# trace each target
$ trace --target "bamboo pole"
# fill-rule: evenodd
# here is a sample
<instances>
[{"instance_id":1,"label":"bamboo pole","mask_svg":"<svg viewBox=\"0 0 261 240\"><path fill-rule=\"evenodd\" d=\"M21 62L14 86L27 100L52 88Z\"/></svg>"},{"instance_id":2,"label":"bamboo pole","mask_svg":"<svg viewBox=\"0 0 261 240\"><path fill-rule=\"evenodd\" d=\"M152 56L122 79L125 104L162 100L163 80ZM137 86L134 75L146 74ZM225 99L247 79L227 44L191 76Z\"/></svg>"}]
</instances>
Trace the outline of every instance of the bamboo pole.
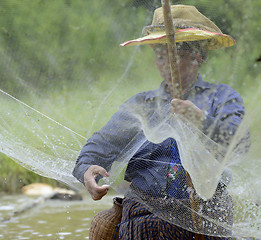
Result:
<instances>
[{"instance_id":1,"label":"bamboo pole","mask_svg":"<svg viewBox=\"0 0 261 240\"><path fill-rule=\"evenodd\" d=\"M175 36L175 29L172 16L171 9L170 0L161 0L162 4L164 19L165 28L168 46L168 51L170 67L172 82L172 97L175 98L183 99L181 80L180 73L177 61L177 54ZM193 185L191 178L188 172L186 170L186 179L187 185L191 190L189 194L190 205L191 209L192 219L195 230L200 230L203 226L201 217L195 212L199 212L199 203L196 197L196 192ZM202 239L202 235L196 234L196 240Z\"/></svg>"},{"instance_id":2,"label":"bamboo pole","mask_svg":"<svg viewBox=\"0 0 261 240\"><path fill-rule=\"evenodd\" d=\"M173 23L171 10L170 1L168 0L161 0L162 4L164 19L166 35L168 46L168 51L170 67L172 82L172 97L175 98L183 99L182 89L180 73L179 68L177 62L177 53L175 37L175 28Z\"/></svg>"}]
</instances>

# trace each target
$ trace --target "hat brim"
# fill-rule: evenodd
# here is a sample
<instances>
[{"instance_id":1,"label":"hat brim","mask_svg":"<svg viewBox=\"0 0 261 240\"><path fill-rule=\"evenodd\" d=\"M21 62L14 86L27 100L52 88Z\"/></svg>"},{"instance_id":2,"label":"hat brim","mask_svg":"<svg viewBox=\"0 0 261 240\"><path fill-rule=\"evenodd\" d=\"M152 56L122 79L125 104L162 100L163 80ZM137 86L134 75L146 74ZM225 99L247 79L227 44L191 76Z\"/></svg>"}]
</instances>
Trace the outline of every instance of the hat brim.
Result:
<instances>
[{"instance_id":1,"label":"hat brim","mask_svg":"<svg viewBox=\"0 0 261 240\"><path fill-rule=\"evenodd\" d=\"M209 40L208 48L209 50L216 49L224 47L229 47L234 45L235 44L235 40L230 36L225 34L207 31L195 28L189 28L185 29L176 29L175 34L175 38L176 42L194 41L205 40ZM133 46L137 45L156 44L163 44L167 43L166 33L163 31L155 31L143 37L125 42L119 45L124 46Z\"/></svg>"}]
</instances>

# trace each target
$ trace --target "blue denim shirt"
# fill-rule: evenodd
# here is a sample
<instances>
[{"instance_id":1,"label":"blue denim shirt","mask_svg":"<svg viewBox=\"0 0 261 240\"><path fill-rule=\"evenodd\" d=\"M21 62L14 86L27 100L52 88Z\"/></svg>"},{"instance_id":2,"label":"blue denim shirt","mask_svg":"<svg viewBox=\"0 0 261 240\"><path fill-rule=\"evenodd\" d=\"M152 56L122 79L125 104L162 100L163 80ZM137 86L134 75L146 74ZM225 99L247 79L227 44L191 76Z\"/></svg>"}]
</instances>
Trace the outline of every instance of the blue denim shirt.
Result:
<instances>
[{"instance_id":1,"label":"blue denim shirt","mask_svg":"<svg viewBox=\"0 0 261 240\"><path fill-rule=\"evenodd\" d=\"M109 171L113 162L126 148L137 135L143 134L141 126L140 117L145 118L153 117L157 119L157 115L153 116L155 107L160 108L167 114L169 113L169 108L172 97L166 91L166 86L164 81L157 90L143 92L136 95L125 102L102 129L94 134L87 142L82 149L76 163L73 174L80 182L84 182L83 177L86 170L92 165L99 165ZM233 136L242 120L245 111L242 99L238 93L229 86L224 84L214 84L203 81L199 74L198 79L190 91L185 94L183 98L193 102L196 106L205 111L205 118L203 122L203 132L217 142L225 146L229 144L230 138ZM163 191L166 187L167 182L166 178L169 164L171 159L170 146L170 138L158 144L147 141L140 147L130 160L125 175L125 179L129 181L145 190L149 188L154 190L156 195ZM159 154L155 154L162 149L167 149ZM150 159L153 161L147 161L144 159ZM133 114L133 109L135 109L135 114Z\"/></svg>"}]
</instances>

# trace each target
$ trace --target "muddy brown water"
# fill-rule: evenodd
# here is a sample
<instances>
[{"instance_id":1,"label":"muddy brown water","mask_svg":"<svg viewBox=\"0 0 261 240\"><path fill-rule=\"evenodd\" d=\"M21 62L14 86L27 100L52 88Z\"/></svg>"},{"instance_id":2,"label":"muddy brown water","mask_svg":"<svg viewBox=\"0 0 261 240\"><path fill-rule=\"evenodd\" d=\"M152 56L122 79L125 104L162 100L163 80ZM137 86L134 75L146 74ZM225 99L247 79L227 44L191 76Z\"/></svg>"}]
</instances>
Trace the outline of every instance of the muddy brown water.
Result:
<instances>
[{"instance_id":1,"label":"muddy brown water","mask_svg":"<svg viewBox=\"0 0 261 240\"><path fill-rule=\"evenodd\" d=\"M0 195L0 239L10 239L14 240L27 239L82 239L89 239L89 231L91 220L95 214L102 210L111 208L113 203L112 198L113 200L114 195L105 196L101 201L93 201L90 197L83 195L83 201L71 201L51 200L47 200L40 202L29 209L26 208L32 204L39 198L34 198L22 195ZM22 209L27 209L23 213ZM18 210L19 214L15 214Z\"/></svg>"}]
</instances>

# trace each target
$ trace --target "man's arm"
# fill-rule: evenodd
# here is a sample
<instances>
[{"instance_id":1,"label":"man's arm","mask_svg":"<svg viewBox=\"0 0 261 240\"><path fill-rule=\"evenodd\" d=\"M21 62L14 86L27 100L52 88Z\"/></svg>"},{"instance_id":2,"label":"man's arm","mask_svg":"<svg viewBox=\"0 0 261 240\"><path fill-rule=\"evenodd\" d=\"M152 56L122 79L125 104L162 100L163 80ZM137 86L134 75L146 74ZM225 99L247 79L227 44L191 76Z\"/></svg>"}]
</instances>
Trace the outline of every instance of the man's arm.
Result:
<instances>
[{"instance_id":1,"label":"man's arm","mask_svg":"<svg viewBox=\"0 0 261 240\"><path fill-rule=\"evenodd\" d=\"M214 98L212 106L212 115L206 113L203 123L203 132L212 139L216 142L226 147L229 146L238 129L240 124L241 124L245 114L245 110L242 98L237 92L230 87L222 84L218 89ZM241 137L248 146L250 143L250 137L249 131L242 136L237 140L242 142Z\"/></svg>"},{"instance_id":2,"label":"man's arm","mask_svg":"<svg viewBox=\"0 0 261 240\"><path fill-rule=\"evenodd\" d=\"M89 139L82 149L77 159L73 174L78 180L84 184L94 200L100 200L107 192L109 187L105 186L99 187L97 183L101 177L109 177L108 171L110 170L112 164L117 157L140 130L140 124L135 113L136 99L131 99L121 106L118 112L114 114L108 123L99 131L93 134L93 136Z\"/></svg>"},{"instance_id":3,"label":"man's arm","mask_svg":"<svg viewBox=\"0 0 261 240\"><path fill-rule=\"evenodd\" d=\"M245 114L245 110L242 99L238 93L234 91L231 87L225 85L221 85L217 90L213 102L211 103L212 107L212 115L200 109L189 100L173 99L171 102L171 106L170 111L182 115L190 121L201 129L202 129L203 133L210 137L214 141L224 146L228 146L236 132Z\"/></svg>"}]
</instances>

